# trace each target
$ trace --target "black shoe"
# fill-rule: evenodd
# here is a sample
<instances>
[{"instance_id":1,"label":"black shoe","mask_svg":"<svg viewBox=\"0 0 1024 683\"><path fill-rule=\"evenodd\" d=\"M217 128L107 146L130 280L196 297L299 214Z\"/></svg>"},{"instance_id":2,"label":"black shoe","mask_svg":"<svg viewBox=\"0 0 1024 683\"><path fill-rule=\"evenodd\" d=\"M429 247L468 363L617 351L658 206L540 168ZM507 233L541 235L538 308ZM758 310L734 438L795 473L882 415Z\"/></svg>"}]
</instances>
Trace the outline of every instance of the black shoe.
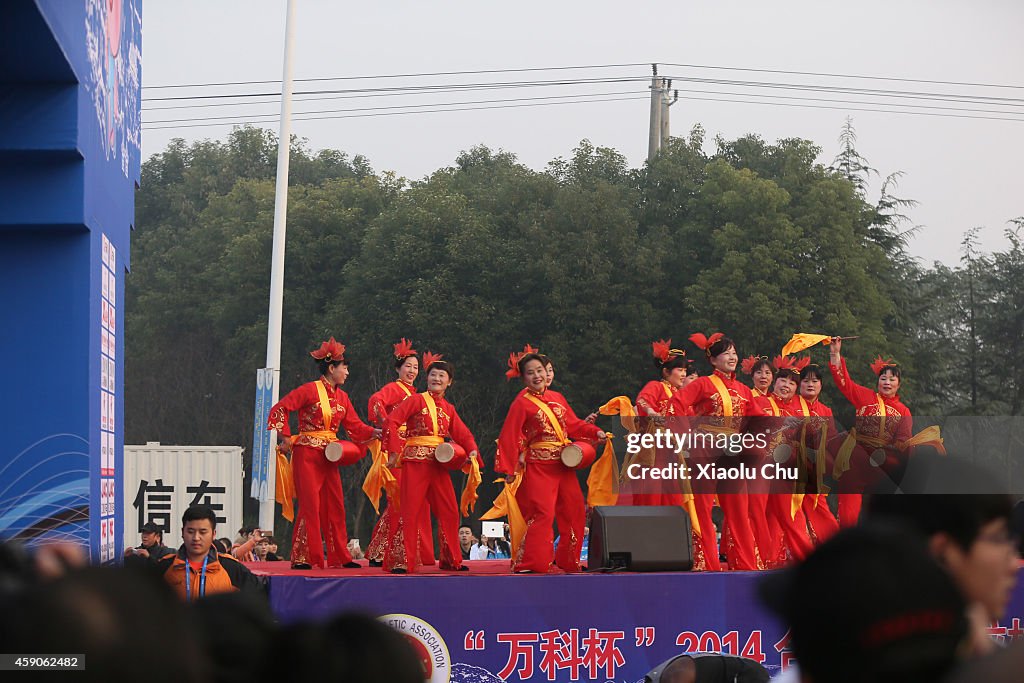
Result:
<instances>
[{"instance_id":1,"label":"black shoe","mask_svg":"<svg viewBox=\"0 0 1024 683\"><path fill-rule=\"evenodd\" d=\"M469 567L465 565L461 565L458 569L457 571L463 572L467 572L469 571Z\"/></svg>"},{"instance_id":2,"label":"black shoe","mask_svg":"<svg viewBox=\"0 0 1024 683\"><path fill-rule=\"evenodd\" d=\"M395 568L390 571L391 574L397 574L402 575L407 574L407 570L399 568Z\"/></svg>"},{"instance_id":3,"label":"black shoe","mask_svg":"<svg viewBox=\"0 0 1024 683\"><path fill-rule=\"evenodd\" d=\"M381 567L383 562L374 560L369 560L369 566L372 567Z\"/></svg>"},{"instance_id":4,"label":"black shoe","mask_svg":"<svg viewBox=\"0 0 1024 683\"><path fill-rule=\"evenodd\" d=\"M356 562L352 561L343 564L342 567L348 569L358 569L363 567Z\"/></svg>"},{"instance_id":5,"label":"black shoe","mask_svg":"<svg viewBox=\"0 0 1024 683\"><path fill-rule=\"evenodd\" d=\"M302 562L293 562L291 565L291 569L296 570L308 570L312 569L311 564Z\"/></svg>"}]
</instances>

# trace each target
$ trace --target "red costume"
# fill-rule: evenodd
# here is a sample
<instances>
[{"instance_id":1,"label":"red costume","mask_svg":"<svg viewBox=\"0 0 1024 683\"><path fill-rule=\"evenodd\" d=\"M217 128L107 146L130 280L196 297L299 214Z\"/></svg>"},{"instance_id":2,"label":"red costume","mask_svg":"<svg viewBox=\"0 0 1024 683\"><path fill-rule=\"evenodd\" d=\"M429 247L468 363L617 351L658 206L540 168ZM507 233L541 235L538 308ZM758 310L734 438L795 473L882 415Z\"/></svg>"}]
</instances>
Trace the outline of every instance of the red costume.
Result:
<instances>
[{"instance_id":1,"label":"red costume","mask_svg":"<svg viewBox=\"0 0 1024 683\"><path fill-rule=\"evenodd\" d=\"M527 526L517 557L512 558L512 571L549 572L553 558L558 567L568 572L580 572L580 556L584 534L585 502L575 471L561 463L560 453L568 439L596 440L601 429L578 418L562 395L552 389L538 393L528 391L517 396L511 404L498 440L498 453L495 470L509 475L516 471L519 454L525 451L525 468L515 497ZM553 552L553 522L557 523L560 540L557 553ZM554 416L559 426L553 427L548 411Z\"/></svg>"},{"instance_id":2,"label":"red costume","mask_svg":"<svg viewBox=\"0 0 1024 683\"><path fill-rule=\"evenodd\" d=\"M668 382L655 380L647 383L640 392L635 400L636 410L640 418L638 422L639 434L653 432L657 423L649 418L654 416L668 418L675 416L675 409L671 400L679 390ZM637 481L626 478L620 490L618 504L647 506L662 505L684 505L685 500L682 492L670 489L671 483L667 481L646 479ZM642 449L623 469L624 473L629 464L638 463L646 467L662 467L675 460L676 456L673 451L665 450L657 451L653 449Z\"/></svg>"},{"instance_id":3,"label":"red costume","mask_svg":"<svg viewBox=\"0 0 1024 683\"><path fill-rule=\"evenodd\" d=\"M827 490L818 487L819 469L825 462L817 462L815 458L822 440L826 441L837 432L832 412L830 408L818 400L800 402L799 397L795 402L798 417L809 417L802 433L804 449L809 459L814 465L808 484L807 493L803 500L802 505L812 536L812 541L820 544L839 531L839 523L829 508L827 501ZM827 472L819 472L823 477Z\"/></svg>"},{"instance_id":4,"label":"red costume","mask_svg":"<svg viewBox=\"0 0 1024 683\"><path fill-rule=\"evenodd\" d=\"M735 373L727 374L716 369L712 376L702 376L674 395L672 402L677 415L686 415L689 410L698 418L695 423L699 431L721 434L736 434L743 430L746 417L753 411L753 398L750 389L735 379ZM725 514L730 540L725 550L730 569L753 570L758 568L754 539L750 524L747 496L743 482L729 482L728 492L723 490L717 499ZM694 549L695 570L721 571L711 514L716 488L716 481L696 478L692 481L695 505L700 526L699 542ZM691 450L691 466L696 474L696 464L716 461L720 453L712 449L695 449ZM722 393L715 383L721 382Z\"/></svg>"},{"instance_id":5,"label":"red costume","mask_svg":"<svg viewBox=\"0 0 1024 683\"><path fill-rule=\"evenodd\" d=\"M404 558L409 572L415 571L417 556L417 535L403 532L422 528L422 517L430 514L427 503L437 519L441 569L456 570L462 566L462 555L458 540L459 512L449 470L435 460L434 449L448 436L468 453L478 451L474 437L459 417L453 405L443 398L443 392L412 395L398 404L387 417L387 453L400 453L402 473L399 498L399 514L392 514L389 531L393 543L404 543ZM402 558L398 553L385 552L383 570L402 569ZM429 403L431 399L436 413L436 425ZM400 433L402 424L406 425L404 440Z\"/></svg>"},{"instance_id":6,"label":"red costume","mask_svg":"<svg viewBox=\"0 0 1024 683\"><path fill-rule=\"evenodd\" d=\"M364 442L373 438L374 429L359 419L347 394L324 377L316 381L307 383L295 389L273 406L268 416L268 429L275 430L286 437L290 436L289 413L298 411L299 434L293 445L292 467L299 508L293 532L291 559L293 564L308 564L314 567L324 567L324 560L321 532L327 545L327 566L336 567L353 561L347 547L348 541L343 497L338 465L327 460L324 451L327 444L336 439L337 430L343 426L352 441ZM323 385L329 401L331 418L326 426L317 384Z\"/></svg>"},{"instance_id":7,"label":"red costume","mask_svg":"<svg viewBox=\"0 0 1024 683\"><path fill-rule=\"evenodd\" d=\"M400 380L396 380L386 385L370 397L368 404L368 413L370 421L376 426L382 429L382 444L388 444L388 432L387 417L398 404L417 392L416 388ZM372 537L366 553L367 560L382 562L387 552L393 552L402 554L402 559L394 561L397 568L407 568L407 563L404 558L404 544L395 536L388 535L392 516L397 515L397 506L390 500L374 527ZM435 564L430 518L429 513L420 516L421 523L418 535L419 553L419 563L428 566ZM401 487L402 467L391 470L396 480L395 485ZM399 436L404 442L405 432L404 428L400 430Z\"/></svg>"},{"instance_id":8,"label":"red costume","mask_svg":"<svg viewBox=\"0 0 1024 683\"><path fill-rule=\"evenodd\" d=\"M877 470L898 466L905 459L903 443L912 436L912 414L896 395L890 398L856 383L850 378L845 360L841 358L839 366L829 363L834 381L839 389L855 408L855 427L848 436L853 451L845 463L840 445L837 457L835 476L840 480L841 490L857 492L839 494L839 522L843 528L856 524L860 512L862 492L882 475ZM849 472L839 471L849 466Z\"/></svg>"}]
</instances>

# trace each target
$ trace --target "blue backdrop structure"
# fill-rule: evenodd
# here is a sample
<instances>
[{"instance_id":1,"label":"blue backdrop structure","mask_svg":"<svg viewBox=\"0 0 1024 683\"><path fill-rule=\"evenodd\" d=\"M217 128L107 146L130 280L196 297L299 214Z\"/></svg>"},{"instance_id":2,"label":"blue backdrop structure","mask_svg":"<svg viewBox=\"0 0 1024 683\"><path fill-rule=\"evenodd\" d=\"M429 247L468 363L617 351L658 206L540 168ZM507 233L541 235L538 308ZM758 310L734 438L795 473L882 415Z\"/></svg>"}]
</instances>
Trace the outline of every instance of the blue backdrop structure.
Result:
<instances>
[{"instance_id":1,"label":"blue backdrop structure","mask_svg":"<svg viewBox=\"0 0 1024 683\"><path fill-rule=\"evenodd\" d=\"M89 546L93 561L112 561L122 544L117 517L123 452L123 345L124 275L129 266L129 241L134 215L134 194L140 176L141 94L141 0L4 0L0 7L0 240L5 258L0 280L6 314L0 342L5 378L0 407L5 429L0 450L0 535L33 543L46 539L74 540Z\"/></svg>"}]
</instances>

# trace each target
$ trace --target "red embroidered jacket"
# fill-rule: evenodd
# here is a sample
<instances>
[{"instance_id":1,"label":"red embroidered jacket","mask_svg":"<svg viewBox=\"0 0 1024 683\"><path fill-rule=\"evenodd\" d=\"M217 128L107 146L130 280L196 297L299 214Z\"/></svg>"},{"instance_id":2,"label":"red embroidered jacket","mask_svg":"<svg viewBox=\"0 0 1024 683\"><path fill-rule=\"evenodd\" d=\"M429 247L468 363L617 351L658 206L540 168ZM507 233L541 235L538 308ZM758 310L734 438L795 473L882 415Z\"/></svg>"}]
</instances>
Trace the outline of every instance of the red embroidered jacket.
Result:
<instances>
[{"instance_id":1,"label":"red embroidered jacket","mask_svg":"<svg viewBox=\"0 0 1024 683\"><path fill-rule=\"evenodd\" d=\"M399 434L401 424L406 424L406 438L435 435L432 420L423 394L417 393L399 403L388 416L387 447L389 453L402 453L402 460L427 460L433 458L434 446L411 446L406 444ZM437 411L438 432L435 436L449 437L468 452L479 451L474 436L458 415L454 406L441 395L429 392L435 403Z\"/></svg>"},{"instance_id":2,"label":"red embroidered jacket","mask_svg":"<svg viewBox=\"0 0 1024 683\"><path fill-rule=\"evenodd\" d=\"M526 461L550 461L559 459L561 448L552 446L529 447L533 443L558 441L557 435L544 411L526 396L531 395L546 403L559 423L567 438L576 439L596 440L601 428L585 422L577 416L560 393L549 389L538 395L531 392L520 393L512 402L500 433L495 468L499 473L510 474L515 472L519 454L526 449Z\"/></svg>"},{"instance_id":3,"label":"red embroidered jacket","mask_svg":"<svg viewBox=\"0 0 1024 683\"><path fill-rule=\"evenodd\" d=\"M298 411L299 437L295 444L317 448L324 448L331 440L316 436L306 436L304 432L330 431L336 433L342 425L349 437L355 442L364 442L373 438L373 428L360 420L346 392L332 385L326 378L322 377L318 380L304 384L290 392L271 408L268 418L268 429L278 430L284 436L291 436L288 417L291 412ZM325 428L319 395L316 386L318 382L322 383L326 390L332 412L331 424Z\"/></svg>"},{"instance_id":4,"label":"red embroidered jacket","mask_svg":"<svg viewBox=\"0 0 1024 683\"><path fill-rule=\"evenodd\" d=\"M884 433L880 434L881 419L878 406L879 393L853 382L848 372L845 359L841 359L840 366L830 364L832 375L837 387L855 408L855 426L859 440L868 439L871 445L889 445L907 440L912 436L912 413L900 400L898 395L891 398L881 397L885 412Z\"/></svg>"},{"instance_id":5,"label":"red embroidered jacket","mask_svg":"<svg viewBox=\"0 0 1024 683\"><path fill-rule=\"evenodd\" d=\"M688 410L692 409L692 415L705 418L699 423L712 428L721 428L740 431L743 423L743 417L754 413L753 398L750 388L736 380L735 373L727 374L716 369L713 374L721 379L731 399L733 410L733 420L724 417L723 400L709 376L702 376L674 395L672 402L676 415L686 415Z\"/></svg>"}]
</instances>

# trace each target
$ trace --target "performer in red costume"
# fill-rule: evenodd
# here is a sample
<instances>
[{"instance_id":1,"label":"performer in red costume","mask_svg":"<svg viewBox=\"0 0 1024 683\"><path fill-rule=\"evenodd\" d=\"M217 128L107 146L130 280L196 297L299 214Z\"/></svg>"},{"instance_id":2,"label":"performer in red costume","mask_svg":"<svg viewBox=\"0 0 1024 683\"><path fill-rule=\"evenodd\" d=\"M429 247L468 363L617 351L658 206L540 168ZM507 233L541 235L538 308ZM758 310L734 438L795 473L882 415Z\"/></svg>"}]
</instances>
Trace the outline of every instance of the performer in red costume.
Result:
<instances>
[{"instance_id":1,"label":"performer in red costume","mask_svg":"<svg viewBox=\"0 0 1024 683\"><path fill-rule=\"evenodd\" d=\"M851 378L841 352L842 339L834 336L830 345L830 367L833 378L841 392L855 408L855 426L837 452L833 475L840 480L841 492L839 496L839 523L844 528L856 524L860 511L863 490L883 475L878 470L894 471L905 462L904 443L912 437L912 413L900 400L898 393L901 381L900 367L891 359L885 361L879 356L870 367L877 378L875 389L869 389L854 382Z\"/></svg>"},{"instance_id":2,"label":"performer in red costume","mask_svg":"<svg viewBox=\"0 0 1024 683\"><path fill-rule=\"evenodd\" d=\"M293 568L303 569L324 567L323 540L327 545L327 567L359 568L349 553L343 496L337 462L327 461L324 448L337 438L337 431L342 425L353 442L364 443L380 435L380 431L362 422L358 417L347 394L339 388L347 379L349 372L348 361L344 356L345 347L332 337L310 354L318 363L322 375L319 379L294 389L271 408L268 419L268 429L278 431L283 438L280 444L281 450L293 452L292 465L299 508L293 531L291 558ZM299 434L292 439L288 417L290 412L298 412Z\"/></svg>"},{"instance_id":3,"label":"performer in red costume","mask_svg":"<svg viewBox=\"0 0 1024 683\"><path fill-rule=\"evenodd\" d=\"M823 446L831 436L837 433L831 409L819 400L823 376L821 368L815 364L809 364L801 371L798 392L797 416L805 419L806 429L801 432L802 448L812 466L807 481L807 489L802 505L807 520L812 542L819 545L839 530L839 522L828 507L827 496L828 491L821 482L827 461L827 452Z\"/></svg>"},{"instance_id":4,"label":"performer in red costume","mask_svg":"<svg viewBox=\"0 0 1024 683\"><path fill-rule=\"evenodd\" d=\"M658 379L648 382L641 390L635 401L637 416L637 429L639 434L650 433L666 427L666 419L676 415L671 400L673 396L690 382L688 371L693 361L686 358L685 350L671 348L671 339L652 342L653 360L658 373ZM685 501L683 494L678 487L678 480L631 479L624 476L620 489L618 505L683 505ZM622 471L624 475L634 463L646 468L663 467L678 458L673 450L650 448L642 448L625 462Z\"/></svg>"},{"instance_id":5,"label":"performer in red costume","mask_svg":"<svg viewBox=\"0 0 1024 683\"><path fill-rule=\"evenodd\" d=\"M742 361L741 366L743 373L751 377L752 383L751 393L754 397L765 396L771 392L774 379L774 370L772 365L767 356L750 356Z\"/></svg>"},{"instance_id":6,"label":"performer in red costume","mask_svg":"<svg viewBox=\"0 0 1024 683\"><path fill-rule=\"evenodd\" d=\"M414 383L419 371L417 352L409 341L404 338L393 346L393 352L397 379L384 386L370 397L368 404L368 416L371 423L383 430L382 441L386 446L388 437L387 426L387 417L398 404L417 392ZM395 561L395 566L403 568L408 567L404 557L404 544L388 534L391 517L398 514L395 502L390 500L375 525L366 556L371 567L382 567L386 551L400 553L401 559ZM419 531L419 563L428 567L435 563L429 512L420 516L421 524ZM398 467L393 472L396 489L400 487L402 469ZM400 430L399 437L405 439L405 424Z\"/></svg>"},{"instance_id":7,"label":"performer in red costume","mask_svg":"<svg viewBox=\"0 0 1024 683\"><path fill-rule=\"evenodd\" d=\"M421 516L428 515L427 502L437 519L440 550L439 567L444 570L465 571L458 539L459 511L449 470L435 460L435 449L449 437L469 454L469 458L478 458L478 449L474 437L458 415L454 406L445 399L445 393L451 384L454 373L452 364L428 352L423 355L427 372L427 392L411 395L395 407L387 418L387 445L390 467L396 467L401 457L402 476L399 498L399 515L392 515L389 536L404 543L407 567L398 566L401 558L391 552L384 554L384 570L399 574L415 571L418 557L416 534L401 531L421 529ZM402 425L406 425L406 439L402 439L400 431Z\"/></svg>"},{"instance_id":8,"label":"performer in red costume","mask_svg":"<svg viewBox=\"0 0 1024 683\"><path fill-rule=\"evenodd\" d=\"M746 417L751 415L753 398L750 389L735 379L735 371L739 359L733 342L721 333L716 333L707 338L699 333L689 337L704 353L714 369L712 375L701 377L675 395L672 400L677 415L685 415L691 408L696 418L693 423L699 433L734 435L744 430ZM726 552L730 569L753 570L758 568L753 535L750 524L746 489L743 482L723 482L724 486L717 486L718 482L697 477L693 480L694 498L700 529L700 542L695 548L695 568L711 571L721 571L711 512L716 490L730 532ZM724 455L719 449L694 448L691 452L691 466L697 475L697 464L714 462ZM733 458L734 463L739 464L739 458Z\"/></svg>"},{"instance_id":9,"label":"performer in red costume","mask_svg":"<svg viewBox=\"0 0 1024 683\"><path fill-rule=\"evenodd\" d=\"M546 573L551 571L552 559L559 569L568 572L580 572L580 556L584 532L585 502L575 471L565 466L560 459L561 449L573 439L604 440L606 434L597 427L578 418L561 394L547 388L548 379L542 358L536 352L510 358L510 376L521 376L527 389L513 400L500 434L496 470L504 475L511 486L516 480L518 455L525 450L525 470L515 497L527 526L517 557L512 558L512 571ZM553 549L553 523L557 523L561 540L556 554Z\"/></svg>"},{"instance_id":10,"label":"performer in red costume","mask_svg":"<svg viewBox=\"0 0 1024 683\"><path fill-rule=\"evenodd\" d=\"M808 532L807 523L801 503L804 497L804 482L779 482L770 487L771 492L766 497L766 530L755 529L762 558L767 569L779 566L787 555L797 560L804 559L813 547ZM768 430L771 435L768 452L772 457L782 453L781 464L793 466L801 456L797 440L802 430L802 424L793 419L800 411L796 393L801 370L809 363L809 358L797 361L791 357L778 356L773 361L776 377L771 394L754 399L758 409L767 419ZM751 495L751 505L753 508L755 496ZM755 427L760 428L762 420ZM802 472L807 475L806 467Z\"/></svg>"}]
</instances>

